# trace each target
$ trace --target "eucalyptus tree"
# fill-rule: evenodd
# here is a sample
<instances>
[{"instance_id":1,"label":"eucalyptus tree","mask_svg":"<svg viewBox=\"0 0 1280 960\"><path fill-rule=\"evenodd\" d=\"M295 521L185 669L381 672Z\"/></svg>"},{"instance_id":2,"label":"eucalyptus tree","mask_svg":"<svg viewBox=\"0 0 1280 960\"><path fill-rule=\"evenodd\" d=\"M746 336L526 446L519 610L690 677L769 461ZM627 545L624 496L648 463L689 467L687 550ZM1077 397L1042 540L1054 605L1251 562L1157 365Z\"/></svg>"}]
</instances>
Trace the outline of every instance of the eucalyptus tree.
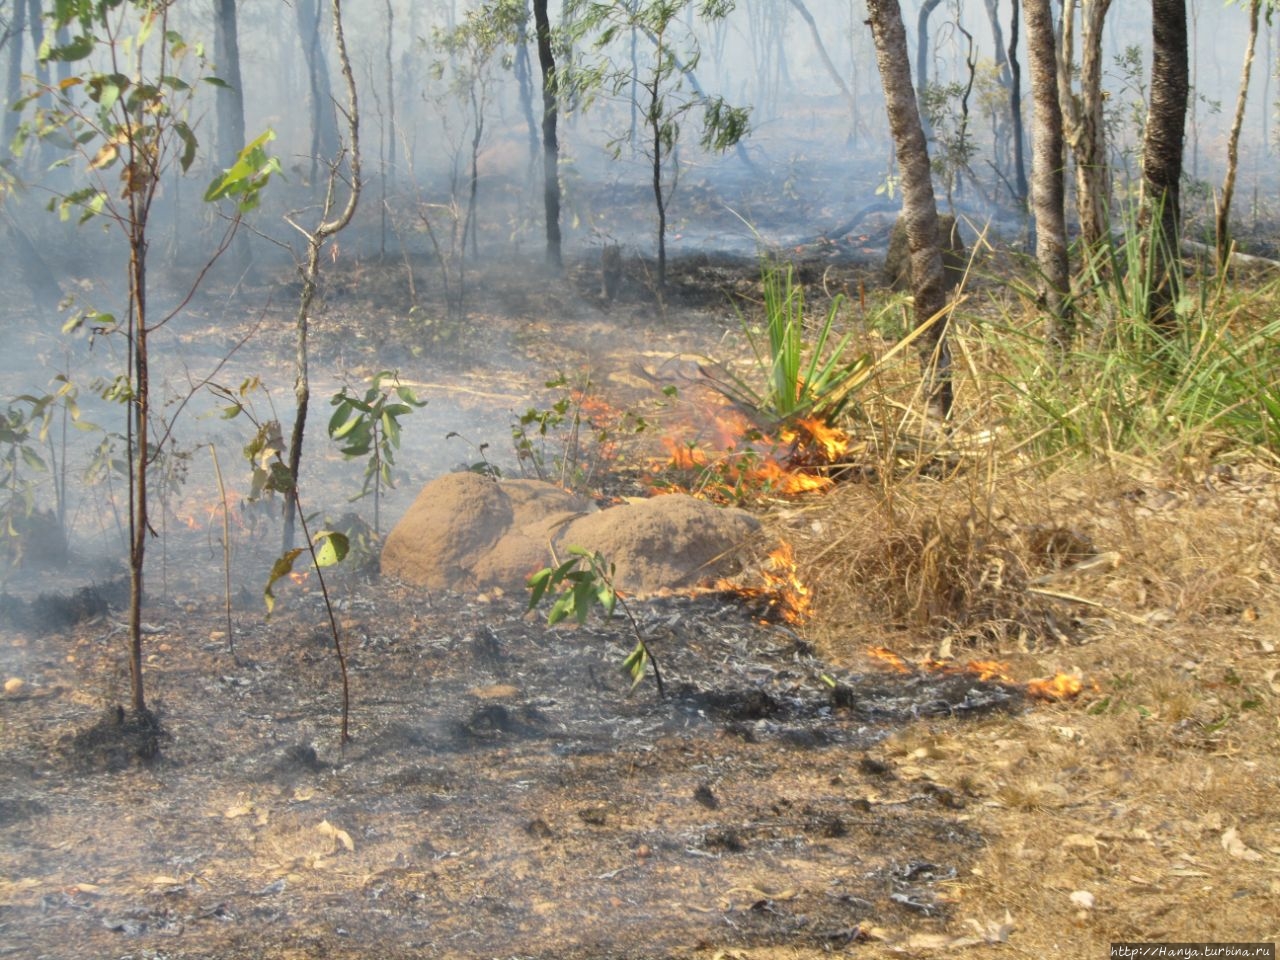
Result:
<instances>
[{"instance_id":1,"label":"eucalyptus tree","mask_svg":"<svg viewBox=\"0 0 1280 960\"><path fill-rule=\"evenodd\" d=\"M1010 22L1010 36L1007 51L1007 60L1010 78L1008 86L1014 154L1014 194L1020 208L1025 210L1029 189L1026 174L1022 101L1021 63L1018 57L1020 9L1020 0L1013 0Z\"/></svg>"},{"instance_id":2,"label":"eucalyptus tree","mask_svg":"<svg viewBox=\"0 0 1280 960\"><path fill-rule=\"evenodd\" d=\"M917 57L915 66L916 74L915 87L918 99L923 96L929 84L929 62L930 58L929 21L934 11L940 4L942 0L923 0L917 15L916 33ZM927 140L932 133L926 112L921 105L919 109L922 124Z\"/></svg>"},{"instance_id":3,"label":"eucalyptus tree","mask_svg":"<svg viewBox=\"0 0 1280 960\"><path fill-rule=\"evenodd\" d=\"M1034 110L1031 199L1036 231L1036 255L1040 270L1040 297L1053 318L1052 338L1062 349L1069 345L1072 333L1068 312L1069 274L1068 250L1066 238L1063 123L1058 89L1057 54L1050 0L1024 0L1023 9Z\"/></svg>"},{"instance_id":4,"label":"eucalyptus tree","mask_svg":"<svg viewBox=\"0 0 1280 960\"><path fill-rule=\"evenodd\" d=\"M1064 0L1058 62L1058 82L1064 134L1075 158L1076 204L1085 255L1091 257L1103 241L1109 242L1110 232L1109 216L1111 183L1103 118L1102 64L1102 37L1104 22L1113 0ZM1080 15L1080 34L1079 93L1073 89L1073 78L1077 72L1074 53L1077 9Z\"/></svg>"},{"instance_id":5,"label":"eucalyptus tree","mask_svg":"<svg viewBox=\"0 0 1280 960\"><path fill-rule=\"evenodd\" d=\"M26 33L26 0L16 0L8 23L7 38L8 58L6 66L3 120L0 124L0 136L4 140L0 145L0 151L7 153L17 131L20 117L17 112L7 108L21 98L22 82L23 52Z\"/></svg>"},{"instance_id":6,"label":"eucalyptus tree","mask_svg":"<svg viewBox=\"0 0 1280 960\"><path fill-rule=\"evenodd\" d=\"M316 182L319 169L325 159L337 155L341 148L336 114L322 33L322 0L293 0L299 34L307 70L309 102L312 119L310 156L312 183Z\"/></svg>"},{"instance_id":7,"label":"eucalyptus tree","mask_svg":"<svg viewBox=\"0 0 1280 960\"><path fill-rule=\"evenodd\" d=\"M561 194L559 178L558 103L558 76L547 0L533 0L536 41L541 74L542 112L541 130L542 130L546 256L548 266L557 273L562 266L560 216Z\"/></svg>"},{"instance_id":8,"label":"eucalyptus tree","mask_svg":"<svg viewBox=\"0 0 1280 960\"><path fill-rule=\"evenodd\" d=\"M347 142L325 158L328 169L327 183L318 221L313 225L301 224L296 215L289 215L286 220L304 239L304 254L300 269L302 288L295 320L295 414L289 441L283 493L285 501L282 548L286 554L293 549L295 523L301 512L297 490L310 403L309 337L310 311L319 285L321 254L326 244L349 225L354 217L361 194L360 116L357 92L345 38L341 0L329 0L339 69L347 95L343 111L347 127ZM341 176L344 159L349 167L349 179ZM345 178L345 197L339 194Z\"/></svg>"},{"instance_id":9,"label":"eucalyptus tree","mask_svg":"<svg viewBox=\"0 0 1280 960\"><path fill-rule=\"evenodd\" d=\"M922 342L931 403L944 416L950 413L953 398L949 348L945 334L945 315L948 305L948 285L944 274L937 211L927 144L912 80L905 28L898 0L867 0L868 22L872 31L890 128L895 144L903 203L903 216L910 255L916 327L929 324Z\"/></svg>"},{"instance_id":10,"label":"eucalyptus tree","mask_svg":"<svg viewBox=\"0 0 1280 960\"><path fill-rule=\"evenodd\" d=\"M148 497L151 473L174 424L154 421L150 390L151 337L173 318L186 300L167 314L152 308L148 270L151 214L163 180L173 168L186 172L197 158L198 144L189 117L195 92L193 80L209 68L198 51L168 26L169 4L156 0L105 3L100 0L62 0L51 17L56 36L66 36L66 43L41 48L35 88L16 105L25 115L19 130L19 146L45 142L65 152L56 164L78 180L66 193L56 193L48 206L64 219L106 222L124 246L127 295L121 316L102 311L73 318L64 328L69 332L88 325L95 336L121 336L127 344L124 367L102 387L101 394L125 407L125 436L128 464L129 656L132 709L140 719L148 715L143 681L142 616L146 546L152 533ZM265 155L266 134L247 147L207 193L206 198L233 197L242 208L251 205L278 165ZM48 80L48 64L66 64L66 79L53 84ZM217 252L225 250L235 226L234 220Z\"/></svg>"},{"instance_id":11,"label":"eucalyptus tree","mask_svg":"<svg viewBox=\"0 0 1280 960\"><path fill-rule=\"evenodd\" d=\"M214 63L219 76L224 82L217 91L215 105L217 125L215 140L217 164L224 169L232 166L245 144L244 98L240 64L237 0L214 0Z\"/></svg>"},{"instance_id":12,"label":"eucalyptus tree","mask_svg":"<svg viewBox=\"0 0 1280 960\"><path fill-rule=\"evenodd\" d=\"M489 0L477 7L470 9L452 29L436 31L435 45L449 56L434 64L433 69L438 78L447 78L452 90L468 107L471 136L468 169L468 199L461 244L464 251L469 237L474 255L478 253L477 201L479 184L479 158L484 141L488 111L495 94L498 68L505 65L505 48L520 41L527 12L522 0Z\"/></svg>"},{"instance_id":13,"label":"eucalyptus tree","mask_svg":"<svg viewBox=\"0 0 1280 960\"><path fill-rule=\"evenodd\" d=\"M571 82L574 93L586 104L600 94L638 106L643 120L635 147L649 162L657 225L657 286L660 297L666 284L666 242L668 207L679 181L679 165L675 157L686 117L698 108L702 110L700 143L703 149L722 152L738 144L749 130L749 110L729 105L722 97L707 95L692 76L701 54L697 39L685 26L687 22L722 20L734 7L729 0L652 0L627 4L577 0L566 0L566 19L577 38L592 38L595 60L576 69ZM633 30L650 41L648 61L637 61L634 72L629 61L616 62L609 51L615 39L628 35ZM611 142L616 157L631 136L626 132Z\"/></svg>"},{"instance_id":14,"label":"eucalyptus tree","mask_svg":"<svg viewBox=\"0 0 1280 960\"><path fill-rule=\"evenodd\" d=\"M1243 125L1245 109L1256 45L1263 0L1247 0L1248 30L1240 83L1227 146L1227 165L1220 199L1216 211L1216 257L1219 271L1225 271L1230 253L1229 217L1237 174L1239 158L1239 141ZM1267 7L1267 17L1269 22L1272 6Z\"/></svg>"},{"instance_id":15,"label":"eucalyptus tree","mask_svg":"<svg viewBox=\"0 0 1280 960\"><path fill-rule=\"evenodd\" d=\"M1180 259L1181 181L1190 83L1186 0L1152 0L1152 59L1148 113L1143 137L1143 194L1141 222L1144 228L1144 275L1147 286L1146 309L1148 319L1157 326L1168 329L1176 322L1175 306L1182 289Z\"/></svg>"}]
</instances>

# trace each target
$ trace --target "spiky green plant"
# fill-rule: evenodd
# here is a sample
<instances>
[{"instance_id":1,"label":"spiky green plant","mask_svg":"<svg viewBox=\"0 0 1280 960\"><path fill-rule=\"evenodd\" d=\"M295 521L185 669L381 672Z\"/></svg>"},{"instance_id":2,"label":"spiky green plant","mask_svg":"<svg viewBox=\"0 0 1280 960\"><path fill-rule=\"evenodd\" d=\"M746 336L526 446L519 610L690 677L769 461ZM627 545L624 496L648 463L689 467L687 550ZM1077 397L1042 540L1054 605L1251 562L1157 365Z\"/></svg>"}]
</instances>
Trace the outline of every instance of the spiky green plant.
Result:
<instances>
[{"instance_id":1,"label":"spiky green plant","mask_svg":"<svg viewBox=\"0 0 1280 960\"><path fill-rule=\"evenodd\" d=\"M912 330L879 358L867 351L849 358L853 330L835 340L835 330L844 302L843 295L834 297L812 340L806 336L806 316L803 287L796 280L793 266L764 259L761 264L763 334L757 332L745 316L740 318L743 331L751 350L755 368L750 375L740 376L727 370L711 375L717 389L767 429L810 417L831 425L857 392L874 380L877 373L931 326L926 323Z\"/></svg>"}]
</instances>

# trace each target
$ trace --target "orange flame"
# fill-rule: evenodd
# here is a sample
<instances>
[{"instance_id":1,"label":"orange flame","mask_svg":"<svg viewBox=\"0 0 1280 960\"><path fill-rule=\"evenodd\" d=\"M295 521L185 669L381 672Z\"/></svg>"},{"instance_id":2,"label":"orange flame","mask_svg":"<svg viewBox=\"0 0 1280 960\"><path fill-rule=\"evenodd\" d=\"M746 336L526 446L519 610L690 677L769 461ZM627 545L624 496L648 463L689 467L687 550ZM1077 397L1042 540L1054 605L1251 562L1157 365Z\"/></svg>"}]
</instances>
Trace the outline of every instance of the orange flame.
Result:
<instances>
[{"instance_id":1,"label":"orange flame","mask_svg":"<svg viewBox=\"0 0 1280 960\"><path fill-rule=\"evenodd\" d=\"M880 646L867 649L868 655L900 673L911 673L917 670L931 670L946 674L973 674L981 681L995 680L1011 684L1017 684L1010 672L1010 665L1002 661L990 660L973 660L960 664L926 658L913 664L888 648ZM1073 698L1081 692L1083 685L1081 678L1074 674L1058 674L1054 677L1029 680L1023 687L1031 698L1048 701L1059 701Z\"/></svg>"},{"instance_id":2,"label":"orange flame","mask_svg":"<svg viewBox=\"0 0 1280 960\"><path fill-rule=\"evenodd\" d=\"M976 674L979 680L985 681L994 679L1006 682L1014 682L1009 673L1010 668L1008 664L1000 661L969 661L962 668L965 672Z\"/></svg>"},{"instance_id":3,"label":"orange flame","mask_svg":"<svg viewBox=\"0 0 1280 960\"><path fill-rule=\"evenodd\" d=\"M796 625L804 622L811 614L812 598L809 588L799 579L793 548L783 541L768 557L759 571L763 586L745 586L738 580L719 580L709 589L731 593L748 600L761 601L763 621L783 620Z\"/></svg>"},{"instance_id":4,"label":"orange flame","mask_svg":"<svg viewBox=\"0 0 1280 960\"><path fill-rule=\"evenodd\" d=\"M776 437L767 436L738 409L722 405L703 411L701 428L694 433L692 424L661 439L669 457L651 461L655 492L685 491L714 500L739 500L756 492L789 495L825 491L833 485L832 479L820 471L841 459L850 447L850 438L842 431L814 418L802 419L780 429ZM696 480L673 479L669 474L696 473Z\"/></svg>"},{"instance_id":5,"label":"orange flame","mask_svg":"<svg viewBox=\"0 0 1280 960\"><path fill-rule=\"evenodd\" d=\"M1032 698L1053 702L1075 698L1081 691L1083 686L1081 677L1071 674L1064 674L1060 673L1052 677L1031 680L1027 685L1028 693Z\"/></svg>"},{"instance_id":6,"label":"orange flame","mask_svg":"<svg viewBox=\"0 0 1280 960\"><path fill-rule=\"evenodd\" d=\"M761 570L767 587L777 598L777 609L782 618L795 625L804 622L811 613L812 598L809 590L798 577L794 551L790 544L784 541L769 556L769 564Z\"/></svg>"},{"instance_id":7,"label":"orange flame","mask_svg":"<svg viewBox=\"0 0 1280 960\"><path fill-rule=\"evenodd\" d=\"M913 670L902 657L888 648L881 646L871 648L867 651L870 656L883 662L896 672L909 673Z\"/></svg>"}]
</instances>

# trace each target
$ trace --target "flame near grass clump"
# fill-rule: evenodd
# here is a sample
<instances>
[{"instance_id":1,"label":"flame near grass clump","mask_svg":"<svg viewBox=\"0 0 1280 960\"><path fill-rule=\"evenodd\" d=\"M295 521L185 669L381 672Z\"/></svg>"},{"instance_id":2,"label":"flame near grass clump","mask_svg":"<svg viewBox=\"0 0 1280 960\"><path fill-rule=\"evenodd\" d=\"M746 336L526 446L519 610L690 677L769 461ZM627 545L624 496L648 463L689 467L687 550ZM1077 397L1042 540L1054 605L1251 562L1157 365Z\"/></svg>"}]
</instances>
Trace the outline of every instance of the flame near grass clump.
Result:
<instances>
[{"instance_id":1,"label":"flame near grass clump","mask_svg":"<svg viewBox=\"0 0 1280 960\"><path fill-rule=\"evenodd\" d=\"M660 440L668 456L650 460L650 487L657 493L684 492L717 502L744 502L771 495L788 496L829 490L834 482L830 471L845 459L852 444L846 432L814 418L803 418L779 428L774 435L766 434L734 407L718 403L698 418L710 426L695 432L693 425L673 430Z\"/></svg>"},{"instance_id":2,"label":"flame near grass clump","mask_svg":"<svg viewBox=\"0 0 1280 960\"><path fill-rule=\"evenodd\" d=\"M767 557L758 570L758 584L745 585L739 580L721 580L710 588L717 592L729 593L754 603L763 622L783 622L797 626L807 621L812 614L812 593L800 578L793 548L783 540Z\"/></svg>"},{"instance_id":3,"label":"flame near grass clump","mask_svg":"<svg viewBox=\"0 0 1280 960\"><path fill-rule=\"evenodd\" d=\"M952 661L941 661L928 658L913 663L886 647L878 646L867 649L867 654L896 672L906 674L927 671L934 671L946 674L971 674L981 681L997 681L1023 687L1026 693L1034 699L1056 701L1072 699L1084 689L1080 675L1059 673L1051 678L1034 679L1021 684L1012 677L1010 664L996 660L971 660L962 664Z\"/></svg>"},{"instance_id":4,"label":"flame near grass clump","mask_svg":"<svg viewBox=\"0 0 1280 960\"><path fill-rule=\"evenodd\" d=\"M795 625L803 622L811 615L812 598L809 590L799 578L793 549L789 543L784 542L770 554L761 572L766 585L765 589L774 599L770 605L782 619Z\"/></svg>"}]
</instances>

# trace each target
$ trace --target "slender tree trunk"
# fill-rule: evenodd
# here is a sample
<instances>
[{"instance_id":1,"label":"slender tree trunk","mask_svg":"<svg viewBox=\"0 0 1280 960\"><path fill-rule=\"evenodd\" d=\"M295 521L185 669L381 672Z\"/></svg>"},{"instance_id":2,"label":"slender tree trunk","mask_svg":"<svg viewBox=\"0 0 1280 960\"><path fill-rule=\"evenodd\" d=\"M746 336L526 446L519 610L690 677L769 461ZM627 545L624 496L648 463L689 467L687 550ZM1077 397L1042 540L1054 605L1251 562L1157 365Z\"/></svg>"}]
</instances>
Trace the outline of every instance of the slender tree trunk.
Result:
<instances>
[{"instance_id":1,"label":"slender tree trunk","mask_svg":"<svg viewBox=\"0 0 1280 960\"><path fill-rule=\"evenodd\" d=\"M27 8L25 0L17 0L13 9L9 33L9 54L5 87L5 106L12 105L22 96L21 78L22 74L23 56L26 34L26 16ZM0 126L4 142L0 145L0 155L10 156L11 146L21 118L20 113L11 109L3 109L3 122Z\"/></svg>"},{"instance_id":2,"label":"slender tree trunk","mask_svg":"<svg viewBox=\"0 0 1280 960\"><path fill-rule=\"evenodd\" d=\"M984 3L993 37L994 53L994 59L996 64L998 83L1007 88L1010 81L1010 68L1009 57L1004 44L1003 33L998 10L999 0L984 0Z\"/></svg>"},{"instance_id":3,"label":"slender tree trunk","mask_svg":"<svg viewBox=\"0 0 1280 960\"><path fill-rule=\"evenodd\" d=\"M216 140L217 165L224 169L230 168L245 145L245 127L243 90L240 65L236 0L214 0L214 57L218 76L228 86L217 88L215 97L217 129Z\"/></svg>"},{"instance_id":4,"label":"slender tree trunk","mask_svg":"<svg viewBox=\"0 0 1280 960\"><path fill-rule=\"evenodd\" d=\"M382 174L384 206L385 215L385 192L388 179L394 192L396 185L397 149L397 123L393 58L393 41L395 36L393 0L385 0L385 11L387 30L385 56L386 90L388 105L387 131L385 137L387 145L386 158Z\"/></svg>"},{"instance_id":5,"label":"slender tree trunk","mask_svg":"<svg viewBox=\"0 0 1280 960\"><path fill-rule=\"evenodd\" d=\"M943 269L936 200L933 188L927 144L912 84L906 33L898 0L867 0L867 9L900 173L904 219L911 261L916 325L933 321L922 342L931 405L936 405L945 417L950 412L953 398L949 355L943 315L948 305L948 291Z\"/></svg>"},{"instance_id":6,"label":"slender tree trunk","mask_svg":"<svg viewBox=\"0 0 1280 960\"><path fill-rule=\"evenodd\" d=\"M1056 47L1049 0L1024 0L1023 8L1034 109L1033 158L1031 196L1036 228L1036 254L1041 273L1041 299L1053 318L1051 337L1060 348L1069 345L1073 332L1067 308L1069 272L1065 216L1065 192L1063 170L1063 126L1058 92Z\"/></svg>"},{"instance_id":7,"label":"slender tree trunk","mask_svg":"<svg viewBox=\"0 0 1280 960\"><path fill-rule=\"evenodd\" d=\"M562 268L560 214L561 194L558 173L559 150L557 134L558 100L556 70L551 31L547 10L548 0L533 0L536 36L542 79L543 116L542 121L546 255L548 265L557 272Z\"/></svg>"},{"instance_id":8,"label":"slender tree trunk","mask_svg":"<svg viewBox=\"0 0 1280 960\"><path fill-rule=\"evenodd\" d=\"M146 543L149 532L147 493L147 479L150 456L148 448L148 416L149 380L146 299L146 219L144 214L132 216L130 243L130 297L132 301L131 336L134 396L131 401L130 412L133 441L130 487L130 576L129 615L131 702L135 716L142 717L147 709L144 689L142 650L142 613Z\"/></svg>"},{"instance_id":9,"label":"slender tree trunk","mask_svg":"<svg viewBox=\"0 0 1280 960\"><path fill-rule=\"evenodd\" d=\"M238 37L237 0L214 0L214 59L218 76L227 86L215 89L215 117L216 121L215 154L217 166L225 170L233 166L246 143L243 90ZM237 277L243 277L252 267L248 233L238 231L232 242L229 262Z\"/></svg>"},{"instance_id":10,"label":"slender tree trunk","mask_svg":"<svg viewBox=\"0 0 1280 960\"><path fill-rule=\"evenodd\" d=\"M43 44L45 36L43 13L41 0L29 0L27 14L33 50L38 52ZM49 79L48 62L40 60L37 52L34 71L37 85L42 87L48 85ZM17 0L19 4L28 0Z\"/></svg>"},{"instance_id":11,"label":"slender tree trunk","mask_svg":"<svg viewBox=\"0 0 1280 960\"><path fill-rule=\"evenodd\" d=\"M1073 93L1075 18L1076 0L1066 0L1063 13L1061 46L1058 61L1058 83L1065 135L1075 159L1076 193L1077 210L1086 256L1092 256L1104 239L1109 241L1110 173L1106 152L1102 91L1102 28L1112 0L1080 0L1082 29L1079 97Z\"/></svg>"},{"instance_id":12,"label":"slender tree trunk","mask_svg":"<svg viewBox=\"0 0 1280 960\"><path fill-rule=\"evenodd\" d=\"M478 160L484 132L484 97L478 94L476 84L483 81L473 80L470 90L470 95L474 121L471 149L467 210L463 230L461 253L465 257L465 249L470 236L473 257L478 258L478 233L477 204L479 177L478 168Z\"/></svg>"},{"instance_id":13,"label":"slender tree trunk","mask_svg":"<svg viewBox=\"0 0 1280 960\"><path fill-rule=\"evenodd\" d=\"M1220 199L1216 211L1216 246L1218 270L1223 273L1227 269L1231 243L1229 228L1229 217L1238 170L1240 137L1243 125L1247 97L1259 26L1261 0L1251 0L1249 11L1249 30L1243 61L1241 80L1227 150L1227 166Z\"/></svg>"},{"instance_id":14,"label":"slender tree trunk","mask_svg":"<svg viewBox=\"0 0 1280 960\"><path fill-rule=\"evenodd\" d=\"M921 124L927 140L932 134L928 120L920 106L919 98L922 97L929 81L929 61L930 55L928 22L932 13L942 0L923 0L917 18L917 51L915 91L917 98L917 111L921 119Z\"/></svg>"},{"instance_id":15,"label":"slender tree trunk","mask_svg":"<svg viewBox=\"0 0 1280 960\"><path fill-rule=\"evenodd\" d=\"M517 80L521 111L525 119L528 132L531 170L535 167L540 146L538 128L535 118L532 103L532 84L527 31L528 6L525 0L521 19L516 23L515 49L513 61L513 70Z\"/></svg>"},{"instance_id":16,"label":"slender tree trunk","mask_svg":"<svg viewBox=\"0 0 1280 960\"><path fill-rule=\"evenodd\" d=\"M1010 25L1010 39L1008 49L1008 60L1010 75L1009 93L1011 118L1013 135L1015 199L1021 209L1025 210L1029 192L1026 170L1025 155L1025 136L1022 109L1022 95L1021 66L1017 53L1020 14L1019 0L1012 0L1012 9Z\"/></svg>"},{"instance_id":17,"label":"slender tree trunk","mask_svg":"<svg viewBox=\"0 0 1280 960\"><path fill-rule=\"evenodd\" d=\"M647 116L652 137L652 185L658 221L657 234L657 286L660 302L665 293L666 259L665 233L666 229L666 205L662 181L663 152L664 148L661 127L662 115L659 94L659 78L655 75L647 91L650 95ZM660 45L657 51L657 58L660 62L664 53Z\"/></svg>"},{"instance_id":18,"label":"slender tree trunk","mask_svg":"<svg viewBox=\"0 0 1280 960\"><path fill-rule=\"evenodd\" d=\"M634 159L635 151L635 144L639 142L637 136L639 103L638 88L640 70L638 58L638 44L639 30L633 23L629 31L629 52L630 74L629 113L630 121L627 141L630 146L630 154ZM629 8L634 16L634 4L637 0L633 0Z\"/></svg>"},{"instance_id":19,"label":"slender tree trunk","mask_svg":"<svg viewBox=\"0 0 1280 960\"><path fill-rule=\"evenodd\" d=\"M326 242L349 225L357 209L361 193L361 157L359 135L359 110L356 88L344 35L340 0L330 0L341 75L347 92L346 116L349 145L346 154L350 168L350 188L345 204L337 214L336 192L340 180L339 169L341 154L337 151L329 160L330 166L321 223L310 231L293 224L307 239L307 255L302 271L303 285L296 321L295 416L290 438L287 465L293 486L286 495L281 549L286 552L293 547L296 520L299 510L298 487L310 396L308 347L309 339L309 314L320 274L320 253ZM344 709L343 739L346 734Z\"/></svg>"},{"instance_id":20,"label":"slender tree trunk","mask_svg":"<svg viewBox=\"0 0 1280 960\"><path fill-rule=\"evenodd\" d=\"M814 17L803 0L790 0L791 5L795 8L808 27L817 52L827 72L848 104L852 116L856 114L856 103L848 85L829 55Z\"/></svg>"},{"instance_id":21,"label":"slender tree trunk","mask_svg":"<svg viewBox=\"0 0 1280 960\"><path fill-rule=\"evenodd\" d=\"M1144 135L1142 224L1145 231L1145 257L1148 319L1157 326L1168 329L1175 323L1174 307L1181 290L1180 243L1180 183L1189 96L1189 55L1185 0L1152 0L1153 46L1149 109Z\"/></svg>"},{"instance_id":22,"label":"slender tree trunk","mask_svg":"<svg viewBox=\"0 0 1280 960\"><path fill-rule=\"evenodd\" d=\"M294 0L300 36L307 68L310 103L312 115L311 167L312 182L316 180L321 159L337 156L341 148L328 68L321 40L319 0Z\"/></svg>"}]
</instances>

